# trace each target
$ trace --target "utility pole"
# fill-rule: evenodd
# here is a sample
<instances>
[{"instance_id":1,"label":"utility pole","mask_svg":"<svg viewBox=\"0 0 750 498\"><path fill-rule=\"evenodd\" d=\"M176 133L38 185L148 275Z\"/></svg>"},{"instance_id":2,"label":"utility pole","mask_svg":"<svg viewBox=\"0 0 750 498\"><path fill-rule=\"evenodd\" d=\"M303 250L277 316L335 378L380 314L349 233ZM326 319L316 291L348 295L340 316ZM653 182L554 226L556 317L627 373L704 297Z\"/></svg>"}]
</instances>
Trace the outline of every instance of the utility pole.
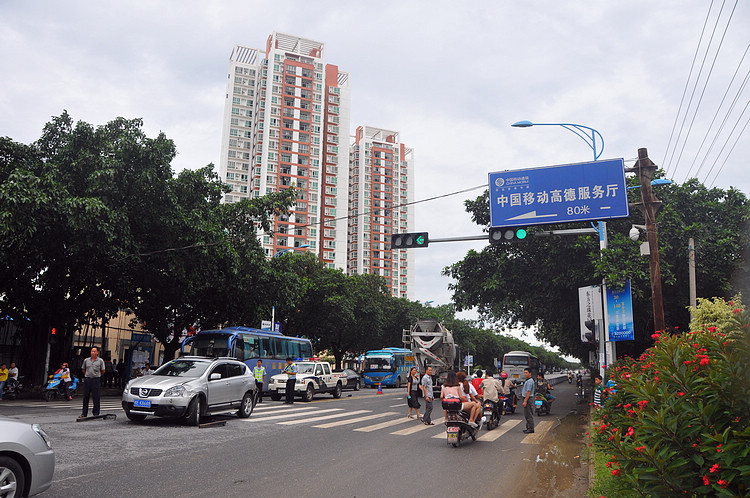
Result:
<instances>
[{"instance_id":1,"label":"utility pole","mask_svg":"<svg viewBox=\"0 0 750 498\"><path fill-rule=\"evenodd\" d=\"M638 153L638 159L633 169L638 175L641 186L640 190L642 197L640 202L634 204L645 216L647 236L650 250L649 260L654 322L654 331L659 332L665 330L665 323L663 307L662 289L660 271L657 230L655 217L662 203L653 194L651 183L655 171L658 167L649 159L647 148L639 148Z\"/></svg>"},{"instance_id":2,"label":"utility pole","mask_svg":"<svg viewBox=\"0 0 750 498\"><path fill-rule=\"evenodd\" d=\"M696 277L695 256L695 248L694 239L691 237L689 240L688 248L689 252L689 285L690 307L696 307L697 303Z\"/></svg>"}]
</instances>

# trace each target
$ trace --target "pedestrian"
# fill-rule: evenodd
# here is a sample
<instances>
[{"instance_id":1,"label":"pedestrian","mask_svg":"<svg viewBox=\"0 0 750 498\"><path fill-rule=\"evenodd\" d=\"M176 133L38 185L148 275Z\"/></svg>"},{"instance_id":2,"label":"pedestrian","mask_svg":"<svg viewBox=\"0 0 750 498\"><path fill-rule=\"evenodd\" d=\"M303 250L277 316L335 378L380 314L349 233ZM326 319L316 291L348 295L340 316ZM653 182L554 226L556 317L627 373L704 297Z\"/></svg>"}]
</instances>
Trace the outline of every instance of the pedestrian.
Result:
<instances>
[{"instance_id":1,"label":"pedestrian","mask_svg":"<svg viewBox=\"0 0 750 498\"><path fill-rule=\"evenodd\" d=\"M125 388L128 378L128 367L125 363L123 359L121 358L118 365L118 375L120 378L120 383L122 388Z\"/></svg>"},{"instance_id":2,"label":"pedestrian","mask_svg":"<svg viewBox=\"0 0 750 498\"><path fill-rule=\"evenodd\" d=\"M476 391L478 397L483 397L482 389L480 386L484 379L484 375L481 369L475 372L475 378L470 382Z\"/></svg>"},{"instance_id":3,"label":"pedestrian","mask_svg":"<svg viewBox=\"0 0 750 498\"><path fill-rule=\"evenodd\" d=\"M527 367L524 370L524 375L526 380L523 385L522 392L523 399L524 415L526 422L526 429L522 430L525 434L534 433L533 403L535 395L535 383L533 378L531 369Z\"/></svg>"},{"instance_id":4,"label":"pedestrian","mask_svg":"<svg viewBox=\"0 0 750 498\"><path fill-rule=\"evenodd\" d=\"M63 363L61 368L59 372L61 376L61 380L63 381L65 396L67 400L72 400L72 397L70 393L70 386L72 382L72 377L71 373L69 369L68 363Z\"/></svg>"},{"instance_id":5,"label":"pedestrian","mask_svg":"<svg viewBox=\"0 0 750 498\"><path fill-rule=\"evenodd\" d=\"M422 378L420 385L422 390L425 402L425 408L424 415L421 420L426 425L434 425L431 419L433 396L434 398L433 388L432 371L432 367L428 366L426 369L425 374Z\"/></svg>"},{"instance_id":6,"label":"pedestrian","mask_svg":"<svg viewBox=\"0 0 750 498\"><path fill-rule=\"evenodd\" d=\"M265 380L265 369L262 365L262 359L257 359L257 365L254 367L253 372L255 378L256 390L256 403L262 403L263 389L264 384Z\"/></svg>"},{"instance_id":7,"label":"pedestrian","mask_svg":"<svg viewBox=\"0 0 750 498\"><path fill-rule=\"evenodd\" d=\"M106 371L104 361L98 355L98 348L92 346L90 358L86 358L83 363L82 368L84 375L84 388L82 414L77 418L82 419L87 419L89 399L93 396L93 408L92 413L94 417L99 416L100 410L101 378Z\"/></svg>"},{"instance_id":8,"label":"pedestrian","mask_svg":"<svg viewBox=\"0 0 750 498\"><path fill-rule=\"evenodd\" d=\"M118 370L117 359L113 359L112 362L112 366L110 374L111 374L111 378L113 387L118 388L119 386L119 381Z\"/></svg>"},{"instance_id":9,"label":"pedestrian","mask_svg":"<svg viewBox=\"0 0 750 498\"><path fill-rule=\"evenodd\" d=\"M602 380L601 376L597 374L594 379L595 384L593 402L595 407L599 408L603 405L604 389L604 385L602 384Z\"/></svg>"},{"instance_id":10,"label":"pedestrian","mask_svg":"<svg viewBox=\"0 0 750 498\"><path fill-rule=\"evenodd\" d=\"M150 375L153 373L153 370L152 370L149 362L147 360L145 363L144 361L144 366L142 370L142 374L143 376Z\"/></svg>"},{"instance_id":11,"label":"pedestrian","mask_svg":"<svg viewBox=\"0 0 750 498\"><path fill-rule=\"evenodd\" d=\"M1 365L0 363L0 400L2 400L2 396L5 384L6 384L8 377L9 374L6 363L2 363Z\"/></svg>"},{"instance_id":12,"label":"pedestrian","mask_svg":"<svg viewBox=\"0 0 750 498\"><path fill-rule=\"evenodd\" d=\"M282 373L287 373L286 392L286 397L285 404L294 404L294 392L296 381L297 367L292 358L288 357L286 360L286 365L282 371Z\"/></svg>"},{"instance_id":13,"label":"pedestrian","mask_svg":"<svg viewBox=\"0 0 750 498\"><path fill-rule=\"evenodd\" d=\"M111 387L112 375L112 364L111 360L105 360L105 372L102 378L102 387Z\"/></svg>"},{"instance_id":14,"label":"pedestrian","mask_svg":"<svg viewBox=\"0 0 750 498\"><path fill-rule=\"evenodd\" d=\"M8 379L7 383L9 387L12 387L16 382L17 384L18 380L19 371L17 367L15 362L11 362L10 367L8 371Z\"/></svg>"},{"instance_id":15,"label":"pedestrian","mask_svg":"<svg viewBox=\"0 0 750 498\"><path fill-rule=\"evenodd\" d=\"M417 368L413 366L410 370L407 380L407 402L409 409L408 418L413 418L412 413L413 409L415 411L417 420L421 419L420 418L419 410L421 406L418 399L420 391L419 384L420 383Z\"/></svg>"}]
</instances>

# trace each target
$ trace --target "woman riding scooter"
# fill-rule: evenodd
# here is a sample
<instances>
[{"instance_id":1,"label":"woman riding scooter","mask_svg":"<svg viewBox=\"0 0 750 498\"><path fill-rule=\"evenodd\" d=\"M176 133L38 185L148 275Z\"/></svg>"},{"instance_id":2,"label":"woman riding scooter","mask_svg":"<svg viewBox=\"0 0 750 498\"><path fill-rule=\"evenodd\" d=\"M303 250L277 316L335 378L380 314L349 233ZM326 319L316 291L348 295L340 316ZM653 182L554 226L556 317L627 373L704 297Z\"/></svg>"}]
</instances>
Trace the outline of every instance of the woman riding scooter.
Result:
<instances>
[{"instance_id":1,"label":"woman riding scooter","mask_svg":"<svg viewBox=\"0 0 750 498\"><path fill-rule=\"evenodd\" d=\"M477 403L468 400L467 396L464 396L460 388L460 384L455 372L449 371L446 379L441 388L441 392L440 396L442 400L452 402L461 403L462 409L470 414L468 423L474 427L477 428L476 420L481 412L481 406Z\"/></svg>"}]
</instances>

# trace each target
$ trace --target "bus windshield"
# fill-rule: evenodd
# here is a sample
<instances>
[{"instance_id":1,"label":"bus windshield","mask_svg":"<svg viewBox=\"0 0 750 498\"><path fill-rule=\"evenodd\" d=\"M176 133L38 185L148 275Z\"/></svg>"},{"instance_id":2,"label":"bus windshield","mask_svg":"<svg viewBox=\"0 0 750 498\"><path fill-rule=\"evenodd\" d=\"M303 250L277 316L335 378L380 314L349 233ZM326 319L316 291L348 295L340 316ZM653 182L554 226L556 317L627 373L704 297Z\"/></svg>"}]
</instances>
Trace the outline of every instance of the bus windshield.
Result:
<instances>
[{"instance_id":1,"label":"bus windshield","mask_svg":"<svg viewBox=\"0 0 750 498\"><path fill-rule=\"evenodd\" d=\"M386 356L368 356L365 360L365 371L391 371L393 366L392 361L392 357Z\"/></svg>"},{"instance_id":2,"label":"bus windshield","mask_svg":"<svg viewBox=\"0 0 750 498\"><path fill-rule=\"evenodd\" d=\"M525 366L529 365L529 356L513 356L505 355L503 362L504 365L520 365Z\"/></svg>"},{"instance_id":3,"label":"bus windshield","mask_svg":"<svg viewBox=\"0 0 750 498\"><path fill-rule=\"evenodd\" d=\"M186 353L195 356L220 357L230 356L229 339L230 336L226 334L198 334L192 338L188 345L189 349Z\"/></svg>"}]
</instances>

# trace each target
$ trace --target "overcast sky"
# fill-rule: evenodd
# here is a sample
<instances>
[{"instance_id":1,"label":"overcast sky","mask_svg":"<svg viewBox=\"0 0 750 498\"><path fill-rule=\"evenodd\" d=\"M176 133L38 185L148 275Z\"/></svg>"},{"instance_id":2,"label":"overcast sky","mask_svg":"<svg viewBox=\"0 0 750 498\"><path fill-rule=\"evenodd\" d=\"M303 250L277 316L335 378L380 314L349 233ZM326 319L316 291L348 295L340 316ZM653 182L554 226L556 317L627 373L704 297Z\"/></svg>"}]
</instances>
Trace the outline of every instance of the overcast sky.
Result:
<instances>
[{"instance_id":1,"label":"overcast sky","mask_svg":"<svg viewBox=\"0 0 750 498\"><path fill-rule=\"evenodd\" d=\"M593 156L586 143L560 127L510 128L518 120L579 123L598 129L606 139L603 158L636 158L638 148L647 147L652 160L669 171L673 179L681 184L689 173L708 184L750 192L748 161L750 131L739 135L750 114L743 113L750 91L742 93L704 164L703 157L750 67L750 55L740 63L750 41L750 4L727 0L719 18L720 1L714 1L684 105L694 94L691 110L684 122L682 113L671 143L682 128L675 154L669 140L711 2L692 0L469 2L445 1L315 2L292 1L242 2L218 1L8 1L0 2L0 134L26 144L37 139L49 118L67 109L74 119L100 125L118 116L143 118L149 136L162 131L177 144L175 171L219 163L224 97L229 55L234 44L263 49L269 33L276 31L325 42L326 61L351 74L351 128L366 124L400 131L402 140L416 151L416 200L485 184L488 172L588 161ZM416 300L450 303L449 280L439 275L442 268L461 259L467 250L485 243L438 243L416 253ZM482 193L478 190L416 206L416 229L436 238L480 233L464 210L463 201ZM715 34L696 90L692 87L715 25ZM737 75L710 133L706 134L735 71Z\"/></svg>"}]
</instances>

